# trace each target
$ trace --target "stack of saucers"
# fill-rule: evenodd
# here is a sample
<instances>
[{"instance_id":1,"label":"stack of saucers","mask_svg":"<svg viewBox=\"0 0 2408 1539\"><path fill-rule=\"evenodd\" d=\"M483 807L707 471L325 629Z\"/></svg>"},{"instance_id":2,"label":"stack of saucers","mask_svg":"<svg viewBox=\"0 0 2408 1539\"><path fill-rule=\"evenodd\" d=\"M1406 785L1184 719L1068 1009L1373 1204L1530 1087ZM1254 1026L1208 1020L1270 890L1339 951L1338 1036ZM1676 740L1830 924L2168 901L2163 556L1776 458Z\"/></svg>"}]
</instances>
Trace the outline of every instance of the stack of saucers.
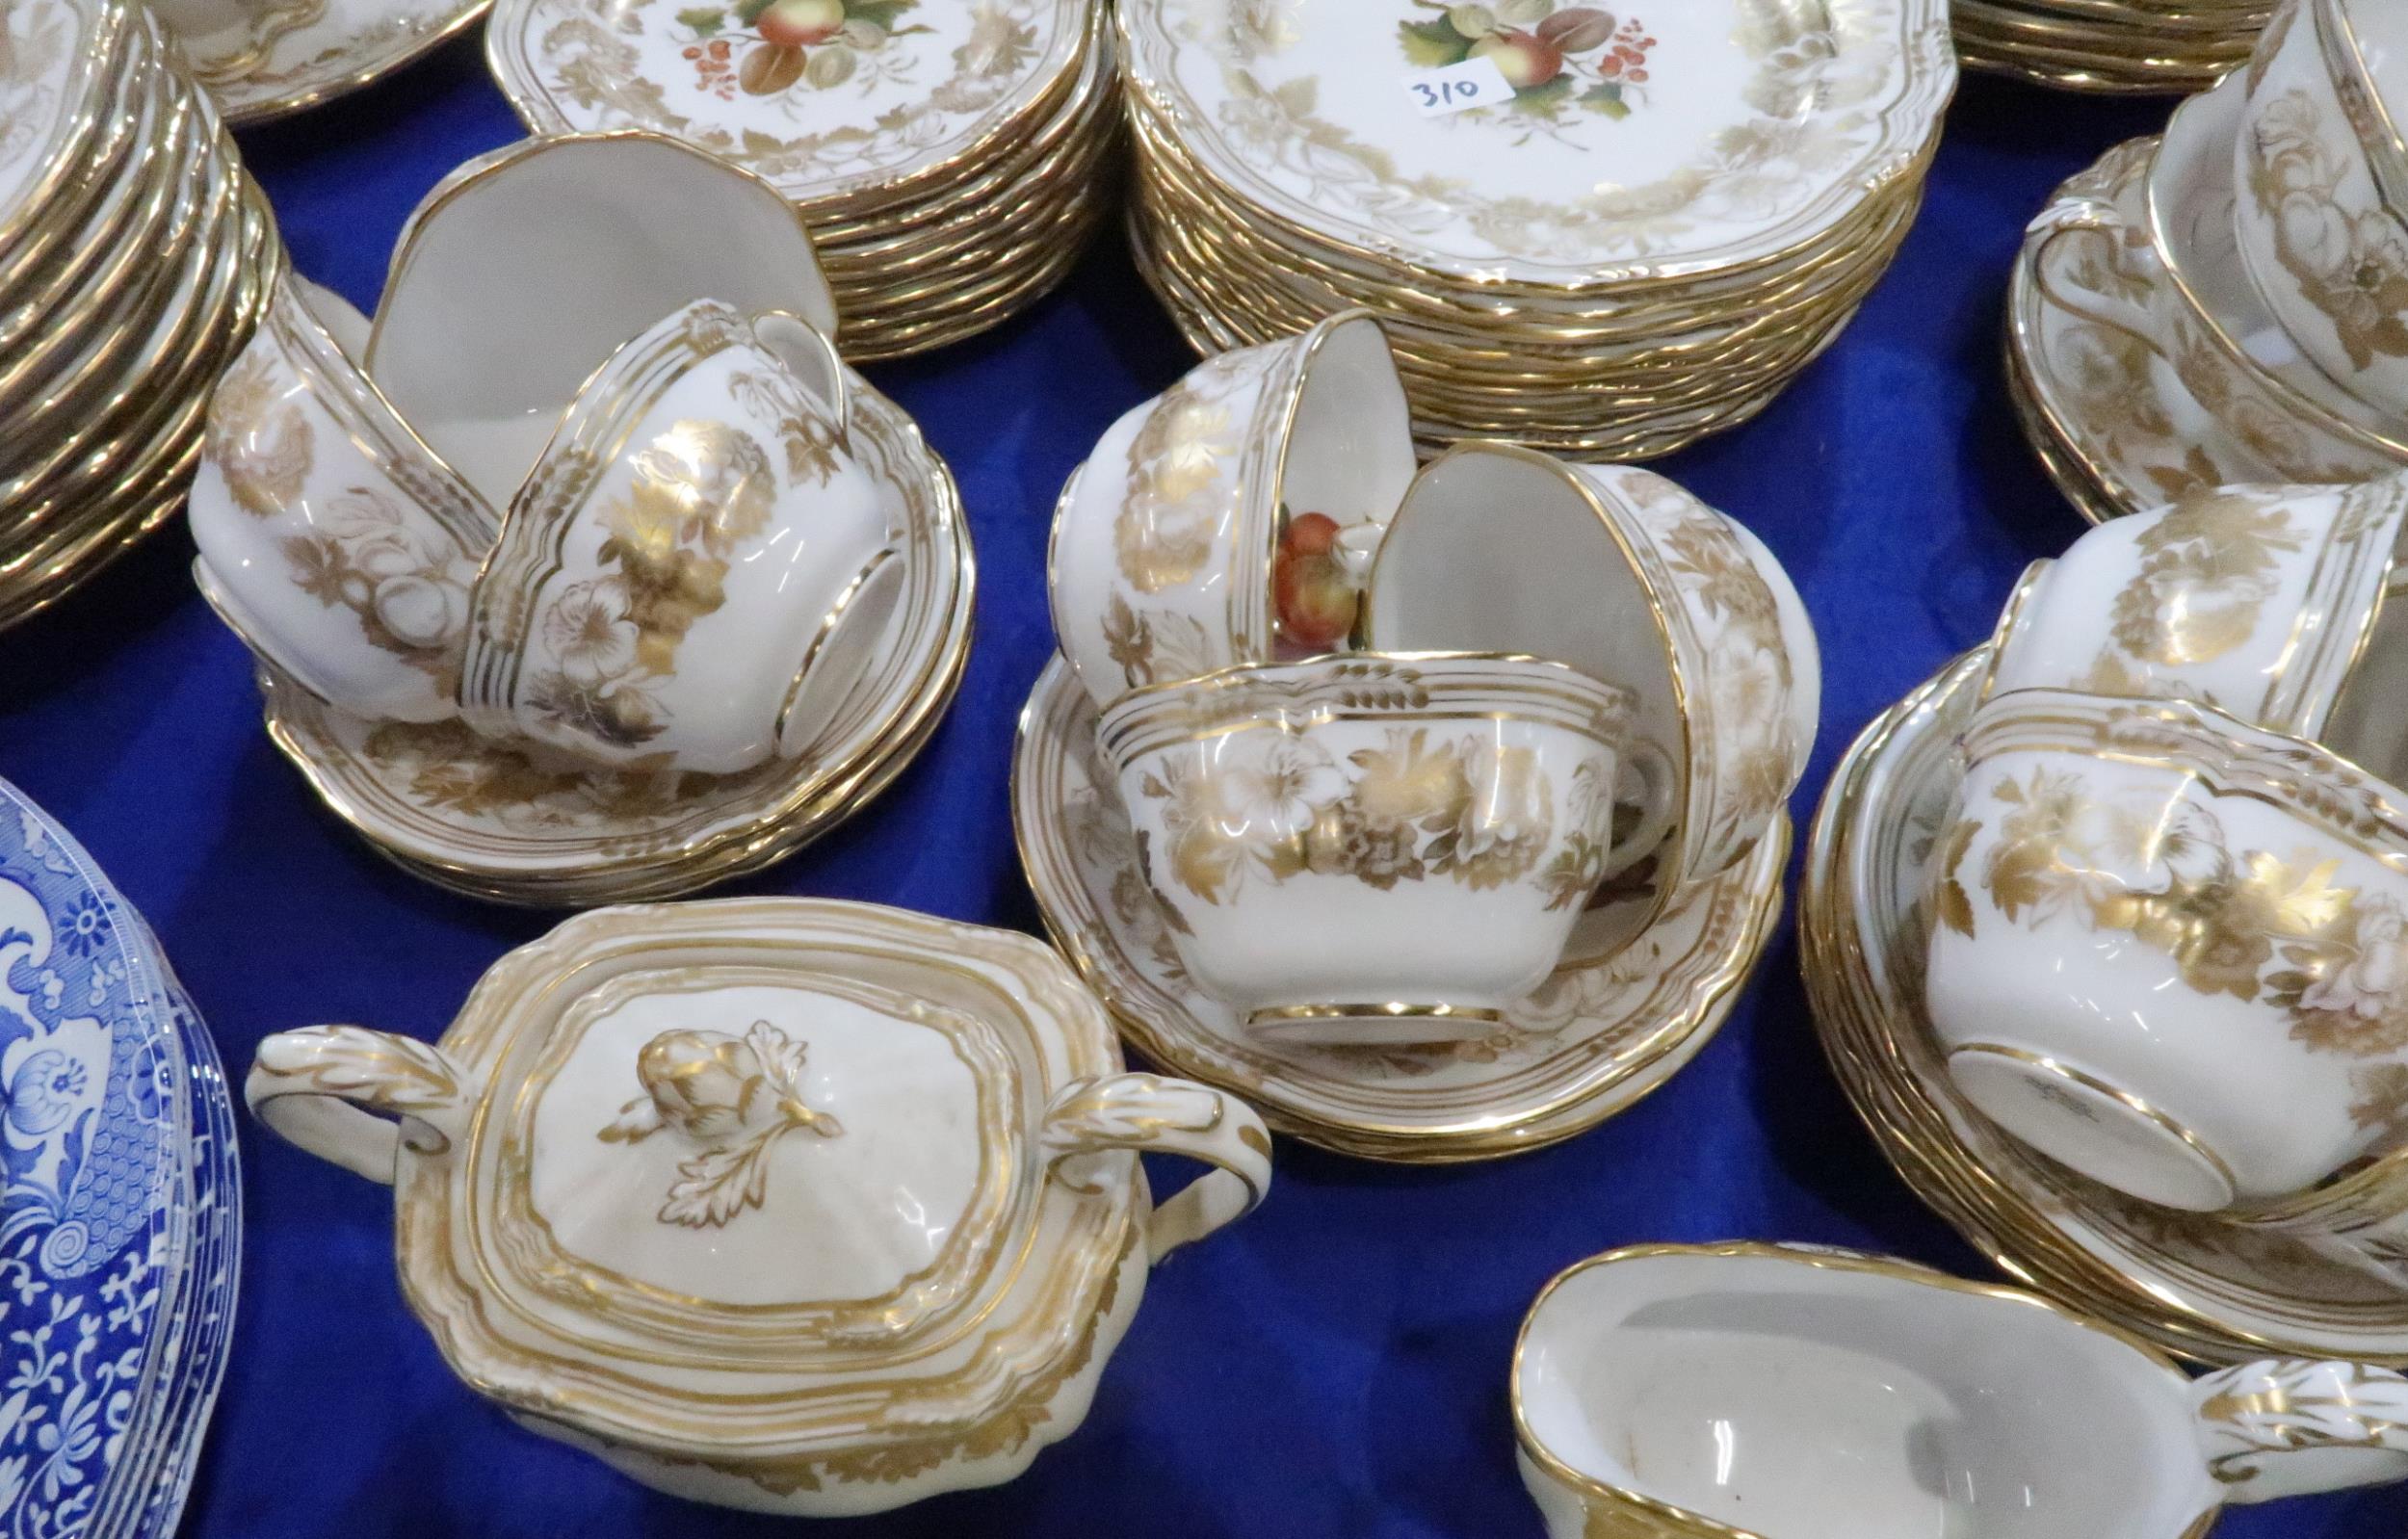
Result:
<instances>
[{"instance_id":1,"label":"stack of saucers","mask_svg":"<svg viewBox=\"0 0 2408 1539\"><path fill-rule=\"evenodd\" d=\"M1830 342L1884 269L1913 216L1955 71L1944 7L1933 0L1873 0L1845 28L1767 0L1711 0L1625 13L1538 0L1437 7L1419 0L1129 1L1118 13L1139 175L1131 226L1141 266L1191 342L1206 352L1260 344L1355 304L1379 313L1395 349L1425 448L1466 437L1506 437L1571 456L1626 458L1663 453L1756 412ZM1463 79L1499 95L1496 104L1425 117L1411 87Z\"/></svg>"},{"instance_id":2,"label":"stack of saucers","mask_svg":"<svg viewBox=\"0 0 2408 1539\"><path fill-rule=\"evenodd\" d=\"M922 5L922 0L746 0L730 5L667 0L509 0L496 7L487 37L488 59L503 89L535 133L644 128L682 139L765 176L802 211L842 314L841 348L854 361L922 352L988 328L1034 301L1064 275L1113 199L1118 111L1104 7L1089 0L981 0L969 6Z\"/></svg>"},{"instance_id":3,"label":"stack of saucers","mask_svg":"<svg viewBox=\"0 0 2408 1539\"><path fill-rule=\"evenodd\" d=\"M252 331L282 256L273 219L209 102L173 65L159 26L134 0L25 0L0 13L0 625L46 606L175 510L196 466L209 385Z\"/></svg>"},{"instance_id":4,"label":"stack of saucers","mask_svg":"<svg viewBox=\"0 0 2408 1539\"><path fill-rule=\"evenodd\" d=\"M1960 57L1967 65L2067 89L2107 92L2188 92L2207 88L2248 58L2252 41L2276 8L2276 0L1954 0L1953 18Z\"/></svg>"},{"instance_id":5,"label":"stack of saucers","mask_svg":"<svg viewBox=\"0 0 2408 1539\"><path fill-rule=\"evenodd\" d=\"M43 982L13 1001L0 1062L6 1073L12 1174L0 1198L1 1332L23 1366L0 1428L0 1469L22 1477L0 1481L0 1527L11 1533L74 1534L84 1539L161 1539L173 1533L225 1365L239 1271L241 1204L230 1098L215 1048L142 919L66 834L12 786L0 781L0 900L10 914L0 959Z\"/></svg>"}]
</instances>

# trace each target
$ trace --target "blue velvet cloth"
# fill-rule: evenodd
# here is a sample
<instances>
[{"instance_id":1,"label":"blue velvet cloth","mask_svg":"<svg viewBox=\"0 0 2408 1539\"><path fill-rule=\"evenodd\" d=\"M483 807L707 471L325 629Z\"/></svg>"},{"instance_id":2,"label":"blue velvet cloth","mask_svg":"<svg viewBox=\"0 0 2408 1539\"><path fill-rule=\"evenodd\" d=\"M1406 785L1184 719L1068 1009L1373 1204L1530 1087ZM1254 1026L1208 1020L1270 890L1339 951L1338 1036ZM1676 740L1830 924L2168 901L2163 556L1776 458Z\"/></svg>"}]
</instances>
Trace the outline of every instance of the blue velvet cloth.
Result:
<instances>
[{"instance_id":1,"label":"blue velvet cloth","mask_svg":"<svg viewBox=\"0 0 2408 1539\"><path fill-rule=\"evenodd\" d=\"M1538 1287L1568 1262L1626 1242L1755 1237L1866 1246L1985 1277L1987 1266L1898 1183L1846 1107L1816 1045L1786 925L1720 1036L1666 1088L1599 1130L1541 1154L1463 1168L1390 1169L1279 1142L1276 1190L1265 1211L1158 1273L1085 1426L1016 1482L824 1531L889 1535L1363 1536L1483 1539L1539 1531L1515 1475L1504 1376L1518 1321ZM72 829L155 926L238 1076L262 1033L315 1022L353 1022L433 1036L490 961L553 920L446 896L387 866L325 812L266 739L245 652L193 593L182 529L164 534L54 613L0 639L0 769ZM2015 574L2081 531L2019 437L2000 373L2002 292L2021 228L2056 182L2121 139L2159 127L2165 105L2096 102L1970 78L1954 109L1924 212L1898 262L1840 343L1760 419L1662 466L1757 530L1793 572L1819 629L1826 665L1821 741L1793 810L1802 826L1838 753L1869 717L1985 633ZM239 1341L184 1526L196 1539L771 1533L787 1529L651 1494L581 1455L523 1431L455 1380L403 1301L393 1273L389 1193L281 1144L245 1118L248 1230ZM1034 314L939 356L871 371L918 419L958 475L979 547L977 640L959 701L918 763L865 815L741 889L858 898L1034 930L1008 821L1007 773L1016 714L1050 647L1041 559L1054 492L1107 423L1191 362L1112 236ZM471 39L360 96L244 137L301 271L370 305L404 214L454 164L519 135ZM2408 1489L2236 1511L2232 1539L2361 1539L2408 1529Z\"/></svg>"}]
</instances>

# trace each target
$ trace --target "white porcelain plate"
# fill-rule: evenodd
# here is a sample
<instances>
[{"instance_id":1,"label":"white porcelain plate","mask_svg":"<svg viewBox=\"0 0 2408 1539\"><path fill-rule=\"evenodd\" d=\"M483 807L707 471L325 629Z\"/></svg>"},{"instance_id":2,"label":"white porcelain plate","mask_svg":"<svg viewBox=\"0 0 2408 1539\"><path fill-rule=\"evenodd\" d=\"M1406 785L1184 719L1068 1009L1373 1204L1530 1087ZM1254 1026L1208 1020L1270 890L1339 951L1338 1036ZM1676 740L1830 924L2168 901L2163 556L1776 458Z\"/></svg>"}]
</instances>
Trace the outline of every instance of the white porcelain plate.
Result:
<instances>
[{"instance_id":1,"label":"white porcelain plate","mask_svg":"<svg viewBox=\"0 0 2408 1539\"><path fill-rule=\"evenodd\" d=\"M1753 966L1779 908L1788 837L1787 821L1732 873L1676 893L1663 916L1630 945L1600 959L1568 961L1534 994L1510 1009L1500 1032L1475 1041L1432 1047L1337 1050L1261 1042L1245 1034L1231 1007L1199 992L1184 974L1164 919L1138 870L1136 844L1117 792L1094 755L1095 706L1060 657L1048 663L1022 716L1012 772L1013 817L1025 869L1048 927L1139 1048L1176 1072L1243 1094L1274 1125L1313 1143L1373 1158L1419 1161L1479 1159L1543 1146L1602 1122L1662 1083L1714 1035ZM1571 952L1589 954L1588 934L1612 926L1620 899L1586 917Z\"/></svg>"},{"instance_id":2,"label":"white porcelain plate","mask_svg":"<svg viewBox=\"0 0 2408 1539\"><path fill-rule=\"evenodd\" d=\"M916 174L989 146L997 132L1068 78L1084 57L1089 0L501 0L488 29L487 51L497 80L535 132L644 128L675 136L758 171L798 201L833 197Z\"/></svg>"},{"instance_id":3,"label":"white porcelain plate","mask_svg":"<svg viewBox=\"0 0 2408 1539\"><path fill-rule=\"evenodd\" d=\"M1812 240L1918 161L1956 79L1945 5L1938 0L1648 0L1598 9L1571 0L1489 0L1449 8L1424 0L1124 0L1119 15L1133 82L1205 169L1264 208L1329 241L1474 279L1560 284L1689 274L1780 254ZM1425 117L1407 87L1408 74L1489 59L1514 92L1499 105Z\"/></svg>"},{"instance_id":4,"label":"white porcelain plate","mask_svg":"<svg viewBox=\"0 0 2408 1539\"><path fill-rule=\"evenodd\" d=\"M467 28L483 15L490 0L290 0L255 9L248 16L228 0L180 0L161 7L186 51L196 77L210 90L227 122L240 126L289 115L370 85L416 60Z\"/></svg>"}]
</instances>

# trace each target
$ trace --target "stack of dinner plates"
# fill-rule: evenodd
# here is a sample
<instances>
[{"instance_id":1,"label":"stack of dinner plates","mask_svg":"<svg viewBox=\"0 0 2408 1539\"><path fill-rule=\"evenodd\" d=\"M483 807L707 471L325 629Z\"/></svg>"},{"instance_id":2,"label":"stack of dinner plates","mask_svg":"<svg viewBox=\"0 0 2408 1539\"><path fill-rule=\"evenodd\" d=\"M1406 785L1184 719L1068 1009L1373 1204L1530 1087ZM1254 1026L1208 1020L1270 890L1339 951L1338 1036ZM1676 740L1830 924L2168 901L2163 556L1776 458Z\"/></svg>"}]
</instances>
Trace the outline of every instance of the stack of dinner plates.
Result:
<instances>
[{"instance_id":1,"label":"stack of dinner plates","mask_svg":"<svg viewBox=\"0 0 2408 1539\"><path fill-rule=\"evenodd\" d=\"M7 1105L8 1157L0 1202L0 1327L17 1372L0 1410L0 1532L92 1539L165 1539L174 1531L226 1363L239 1274L241 1202L231 1099L217 1052L144 922L66 833L13 787L0 781L0 969L32 984L13 1000L0 1030L0 1085Z\"/></svg>"},{"instance_id":2,"label":"stack of dinner plates","mask_svg":"<svg viewBox=\"0 0 2408 1539\"><path fill-rule=\"evenodd\" d=\"M1341 308L1371 306L1386 325L1426 447L1461 437L1507 437L1572 456L1627 458L1661 454L1753 414L1830 342L1884 270L1913 217L1956 71L1942 0L1866 0L1843 16L1814 0L1705 0L1616 13L1544 0L1438 5L1417 0L1124 0L1118 15L1139 173L1130 224L1141 266L1191 342L1211 352L1288 335Z\"/></svg>"},{"instance_id":3,"label":"stack of dinner plates","mask_svg":"<svg viewBox=\"0 0 2408 1539\"><path fill-rule=\"evenodd\" d=\"M840 348L852 360L898 356L936 348L994 326L1042 295L1063 276L1115 198L1119 113L1106 12L1098 0L501 0L487 31L488 59L503 89L534 132L641 128L668 134L721 155L768 179L803 212L841 313Z\"/></svg>"},{"instance_id":4,"label":"stack of dinner plates","mask_svg":"<svg viewBox=\"0 0 2408 1539\"><path fill-rule=\"evenodd\" d=\"M1954 24L1961 60L1972 66L2074 90L2127 92L2188 92L2204 89L2248 59L2255 38L2277 7L2278 0L1953 0Z\"/></svg>"},{"instance_id":5,"label":"stack of dinner plates","mask_svg":"<svg viewBox=\"0 0 2408 1539\"><path fill-rule=\"evenodd\" d=\"M0 9L0 625L43 608L174 511L196 466L205 405L217 375L249 338L283 258L266 200L246 174L211 102L174 65L160 27L136 0L15 0Z\"/></svg>"}]
</instances>

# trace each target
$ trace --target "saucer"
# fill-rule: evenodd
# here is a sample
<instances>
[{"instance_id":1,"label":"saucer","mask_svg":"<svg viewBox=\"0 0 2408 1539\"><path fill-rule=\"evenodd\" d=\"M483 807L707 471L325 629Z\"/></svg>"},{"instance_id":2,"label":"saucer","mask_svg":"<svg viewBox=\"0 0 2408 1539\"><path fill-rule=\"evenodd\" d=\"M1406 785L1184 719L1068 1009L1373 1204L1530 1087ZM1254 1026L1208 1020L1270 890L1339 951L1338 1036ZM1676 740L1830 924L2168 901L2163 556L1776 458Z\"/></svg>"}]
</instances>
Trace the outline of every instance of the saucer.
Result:
<instances>
[{"instance_id":1,"label":"saucer","mask_svg":"<svg viewBox=\"0 0 2408 1539\"><path fill-rule=\"evenodd\" d=\"M2005 348L2009 391L2026 434L2061 492L2091 522L2162 505L2195 489L2236 483L2345 483L2401 468L2395 452L2371 429L2340 417L2323 383L2267 340L2253 299L2231 274L2210 268L2188 277L2196 292L2217 301L2211 324L2179 293L2186 270L2169 266L2169 257L2212 264L2238 254L2212 243L2214 211L2173 207L2174 232L2153 229L2148 190L2153 167L2175 142L2170 134L2125 142L2061 186L2030 225L2009 280ZM2218 91L2186 103L2176 128L2219 129L2209 114L2231 106ZM2137 329L2118 317L2133 309L2181 318L2174 327ZM2186 141L2182 151L2193 165L2203 157Z\"/></svg>"},{"instance_id":2,"label":"saucer","mask_svg":"<svg viewBox=\"0 0 2408 1539\"><path fill-rule=\"evenodd\" d=\"M366 87L424 56L475 23L487 10L491 0L305 0L282 9L284 20L264 26L236 26L196 37L178 34L195 77L209 90L228 125L247 126L296 113Z\"/></svg>"},{"instance_id":3,"label":"saucer","mask_svg":"<svg viewBox=\"0 0 2408 1539\"><path fill-rule=\"evenodd\" d=\"M1662 916L1623 950L1599 945L1626 904L1654 901L1638 883L1583 919L1566 961L1538 992L1509 1009L1498 1033L1475 1041L1416 1048L1330 1050L1247 1037L1230 1007L1202 994L1184 977L1165 924L1139 876L1135 841L1111 775L1095 756L1096 710L1065 662L1050 660L1021 716L1012 770L1013 821L1024 867L1050 933L1113 1012L1121 1032L1165 1069L1243 1095L1277 1129L1336 1152L1407 1163L1479 1160L1541 1147L1587 1130L1642 1099L1701 1050L1721 1024L1761 952L1779 909L1790 825L1783 819L1752 856L1724 875L1675 892Z\"/></svg>"},{"instance_id":4,"label":"saucer","mask_svg":"<svg viewBox=\"0 0 2408 1539\"><path fill-rule=\"evenodd\" d=\"M901 772L933 731L959 684L969 643L974 564L966 524L952 475L899 406L855 378L853 440L883 492L905 563L903 593L879 652L816 745L745 772L667 783L643 770L601 771L536 763L522 751L489 743L458 721L371 723L339 711L270 669L261 676L269 732L330 809L391 859L434 883L475 896L533 905L582 905L672 897L774 862L855 812Z\"/></svg>"},{"instance_id":5,"label":"saucer","mask_svg":"<svg viewBox=\"0 0 2408 1539\"><path fill-rule=\"evenodd\" d=\"M1918 913L1925 860L1952 810L1956 737L1976 704L1988 659L1986 646L1964 656L1867 728L1839 767L1816 822L1801 900L1800 927L1807 983L1823 1046L1851 1100L1905 1183L2000 1266L2023 1283L2197 1361L2237 1362L2272 1352L2408 1363L2408 1295L2281 1236L2149 1205L2090 1183L2028 1151L1982 1118L1953 1088L1920 1005L1924 922Z\"/></svg>"},{"instance_id":6,"label":"saucer","mask_svg":"<svg viewBox=\"0 0 2408 1539\"><path fill-rule=\"evenodd\" d=\"M2101 93L2189 92L2205 89L2248 61L2254 38L2278 7L2269 0L2196 0L2179 12L2117 0L1953 0L1952 16L1959 59L1966 66L2059 89Z\"/></svg>"}]
</instances>

